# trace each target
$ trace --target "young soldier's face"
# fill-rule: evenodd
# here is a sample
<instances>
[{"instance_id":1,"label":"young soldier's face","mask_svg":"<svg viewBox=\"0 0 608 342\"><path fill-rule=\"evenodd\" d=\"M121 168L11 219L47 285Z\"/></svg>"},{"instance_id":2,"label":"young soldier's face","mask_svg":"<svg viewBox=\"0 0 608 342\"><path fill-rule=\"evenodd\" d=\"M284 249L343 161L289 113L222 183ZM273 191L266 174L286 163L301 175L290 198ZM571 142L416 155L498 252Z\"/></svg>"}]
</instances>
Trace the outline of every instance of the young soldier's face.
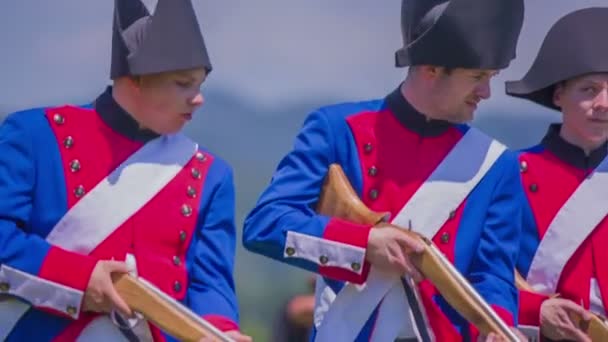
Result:
<instances>
[{"instance_id":1,"label":"young soldier's face","mask_svg":"<svg viewBox=\"0 0 608 342\"><path fill-rule=\"evenodd\" d=\"M608 73L592 74L573 79L557 86L554 95L554 103L562 109L563 117L563 125L562 130L583 147L592 146L598 146L605 142L608 137Z\"/></svg>"},{"instance_id":2,"label":"young soldier's face","mask_svg":"<svg viewBox=\"0 0 608 342\"><path fill-rule=\"evenodd\" d=\"M159 74L142 76L139 81L138 92L138 120L142 126L160 134L168 134L178 132L191 118L196 109L202 105L204 100L200 88L206 77L206 69L201 68L183 71L163 73Z\"/></svg>"},{"instance_id":3,"label":"young soldier's face","mask_svg":"<svg viewBox=\"0 0 608 342\"><path fill-rule=\"evenodd\" d=\"M498 73L493 70L471 69L464 69L458 68L447 71L443 67L434 80L432 88L432 94L436 108L436 112L440 114L443 119L455 123L463 123L473 120L473 115L480 101L489 98L491 94L490 87L490 79Z\"/></svg>"}]
</instances>

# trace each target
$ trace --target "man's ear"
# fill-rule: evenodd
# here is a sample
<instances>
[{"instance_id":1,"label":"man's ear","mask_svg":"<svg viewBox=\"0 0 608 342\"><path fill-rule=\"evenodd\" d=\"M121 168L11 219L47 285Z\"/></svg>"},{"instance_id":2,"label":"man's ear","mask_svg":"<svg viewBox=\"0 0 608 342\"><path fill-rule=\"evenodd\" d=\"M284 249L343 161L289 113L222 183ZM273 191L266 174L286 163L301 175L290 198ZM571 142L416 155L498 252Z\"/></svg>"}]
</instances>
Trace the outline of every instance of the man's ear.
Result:
<instances>
[{"instance_id":1,"label":"man's ear","mask_svg":"<svg viewBox=\"0 0 608 342\"><path fill-rule=\"evenodd\" d=\"M430 65L422 65L418 67L420 75L426 80L431 81L436 79L441 75L443 71L443 67Z\"/></svg>"},{"instance_id":2,"label":"man's ear","mask_svg":"<svg viewBox=\"0 0 608 342\"><path fill-rule=\"evenodd\" d=\"M560 82L554 86L553 97L553 104L556 106L561 108L562 104L561 103L564 91L565 91L565 84L564 82Z\"/></svg>"}]
</instances>

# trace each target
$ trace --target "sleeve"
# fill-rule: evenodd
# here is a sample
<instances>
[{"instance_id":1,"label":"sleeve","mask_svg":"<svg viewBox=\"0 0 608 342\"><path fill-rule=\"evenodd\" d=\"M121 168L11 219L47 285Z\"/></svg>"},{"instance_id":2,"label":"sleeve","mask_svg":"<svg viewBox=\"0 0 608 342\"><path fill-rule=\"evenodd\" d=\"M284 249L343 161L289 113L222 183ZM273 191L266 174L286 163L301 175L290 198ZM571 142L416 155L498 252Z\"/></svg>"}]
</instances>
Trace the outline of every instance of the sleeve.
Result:
<instances>
[{"instance_id":1,"label":"sleeve","mask_svg":"<svg viewBox=\"0 0 608 342\"><path fill-rule=\"evenodd\" d=\"M19 116L13 114L7 118L0 128L0 291L20 299L38 308L75 319L79 317L84 291L97 260L93 258L68 251L51 245L41 236L26 232L33 209L32 200L34 194L35 174L36 170L34 161L35 155L31 135ZM70 272L65 272L66 267L70 267Z\"/></svg>"},{"instance_id":2,"label":"sleeve","mask_svg":"<svg viewBox=\"0 0 608 342\"><path fill-rule=\"evenodd\" d=\"M538 293L520 290L519 295L519 324L529 326L540 327L540 310L542 303L546 300L550 298L550 296Z\"/></svg>"},{"instance_id":3,"label":"sleeve","mask_svg":"<svg viewBox=\"0 0 608 342\"><path fill-rule=\"evenodd\" d=\"M203 196L208 204L198 219L197 231L188 251L189 269L189 286L187 292L187 300L189 308L222 331L238 330L238 308L233 275L235 255L236 233L234 220L235 210L235 194L232 171L227 166L220 169L216 168L214 174L208 174L206 182L216 183L212 188L209 197L204 194ZM207 191L207 183L204 191ZM219 161L215 160L214 165Z\"/></svg>"},{"instance_id":4,"label":"sleeve","mask_svg":"<svg viewBox=\"0 0 608 342\"><path fill-rule=\"evenodd\" d=\"M370 227L339 219L318 215L315 211L324 179L330 164L336 162L335 144L326 113L321 110L309 115L295 140L293 148L280 162L269 185L260 197L256 205L245 220L243 239L244 246L251 251L322 275L331 279L363 284L369 271L369 265L364 261Z\"/></svg>"},{"instance_id":5,"label":"sleeve","mask_svg":"<svg viewBox=\"0 0 608 342\"><path fill-rule=\"evenodd\" d=\"M518 291L515 286L514 270L520 242L522 205L518 166L516 160L509 150L502 159L503 165L497 165L503 171L492 193L492 198L487 209L483 228L476 256L472 264L468 277L472 284L490 305L501 319L510 326L517 326ZM478 331L472 327L473 336L477 335Z\"/></svg>"}]
</instances>

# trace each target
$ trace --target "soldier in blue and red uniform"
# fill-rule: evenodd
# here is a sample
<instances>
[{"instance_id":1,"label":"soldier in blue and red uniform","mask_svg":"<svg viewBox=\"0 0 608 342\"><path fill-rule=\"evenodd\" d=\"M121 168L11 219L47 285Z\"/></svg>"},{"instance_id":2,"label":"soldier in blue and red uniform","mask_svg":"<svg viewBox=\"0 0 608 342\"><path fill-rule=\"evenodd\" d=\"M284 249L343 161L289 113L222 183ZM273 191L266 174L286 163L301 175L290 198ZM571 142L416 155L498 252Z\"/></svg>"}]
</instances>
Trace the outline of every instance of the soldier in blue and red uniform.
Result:
<instances>
[{"instance_id":1,"label":"soldier in blue and red uniform","mask_svg":"<svg viewBox=\"0 0 608 342\"><path fill-rule=\"evenodd\" d=\"M139 0L116 0L115 5L111 73L112 84L91 105L31 109L9 115L0 128L0 290L4 298L0 303L0 339L8 341L161 341L173 339L152 325L134 315L113 287L110 276L114 272L134 272L239 342L251 340L238 332L238 314L233 275L235 240L233 178L231 168L222 160L184 136L180 131L203 101L199 88L212 69L203 38L190 0L159 0L153 16Z\"/></svg>"},{"instance_id":2,"label":"soldier in blue and red uniform","mask_svg":"<svg viewBox=\"0 0 608 342\"><path fill-rule=\"evenodd\" d=\"M320 341L391 341L396 339L450 341L475 339L476 332L442 297L428 279L415 286L410 280L421 277L409 262L408 251L419 252L422 246L401 234L398 226L412 229L430 238L491 306L504 321L513 327L517 318L517 296L513 273L518 245L520 207L517 198L519 179L516 156L497 142L468 125L479 102L490 97L490 80L499 70L507 67L515 56L516 44L523 21L523 0L455 0L449 1L404 0L402 4L402 28L405 46L396 53L397 67L409 67L408 75L400 86L383 99L334 105L322 108L309 115L297 137L292 150L280 162L270 184L246 219L243 240L245 248L276 260L317 273L313 340ZM318 214L315 209L328 168L335 163L339 164L363 202L377 212L390 212L392 224L366 225Z\"/></svg>"},{"instance_id":3,"label":"soldier in blue and red uniform","mask_svg":"<svg viewBox=\"0 0 608 342\"><path fill-rule=\"evenodd\" d=\"M563 123L550 125L540 144L524 150L519 154L525 206L521 247L517 268L535 291L521 291L520 300L520 324L535 328L529 330L535 337L540 326L543 339L589 341L588 337L571 322L568 314L572 312L588 317L586 310L605 316L608 303L608 222L605 218L608 211L607 185L608 91L608 43L605 37L608 27L608 8L587 8L565 15L550 29L531 68L522 80L507 83L506 90L509 95L526 99L562 114Z\"/></svg>"}]
</instances>

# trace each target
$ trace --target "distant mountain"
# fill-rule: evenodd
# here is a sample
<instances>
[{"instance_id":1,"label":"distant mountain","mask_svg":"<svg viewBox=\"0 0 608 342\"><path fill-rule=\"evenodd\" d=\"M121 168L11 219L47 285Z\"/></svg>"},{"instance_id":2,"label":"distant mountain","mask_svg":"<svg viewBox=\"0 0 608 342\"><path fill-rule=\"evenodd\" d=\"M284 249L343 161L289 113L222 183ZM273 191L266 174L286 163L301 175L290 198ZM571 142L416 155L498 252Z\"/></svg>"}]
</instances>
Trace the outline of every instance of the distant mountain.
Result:
<instances>
[{"instance_id":1,"label":"distant mountain","mask_svg":"<svg viewBox=\"0 0 608 342\"><path fill-rule=\"evenodd\" d=\"M478 114L473 124L487 134L502 142L511 148L516 149L525 148L539 143L546 131L549 124L553 122L561 122L561 114L544 110L535 110L535 108L526 105L518 108L501 111L482 112Z\"/></svg>"},{"instance_id":2,"label":"distant mountain","mask_svg":"<svg viewBox=\"0 0 608 342\"><path fill-rule=\"evenodd\" d=\"M234 170L237 195L236 204L236 221L239 234L235 275L237 284L243 326L256 336L258 340L266 340L271 326L271 321L277 314L281 304L292 294L306 289L306 272L298 270L249 252L242 248L240 241L243 220L248 211L252 209L259 195L268 183L273 172L281 157L290 150L296 134L308 113L322 105L331 103L331 100L287 102L273 109L263 108L252 103L247 103L229 93L215 92L207 92L205 95L206 103L186 129L188 135L230 163Z\"/></svg>"},{"instance_id":3,"label":"distant mountain","mask_svg":"<svg viewBox=\"0 0 608 342\"><path fill-rule=\"evenodd\" d=\"M234 170L237 189L239 194L237 206L238 211L249 210L253 205L254 200L268 182L276 165L282 156L290 150L296 134L302 125L307 114L324 103L312 101L295 103L286 103L281 108L273 109L264 109L254 104L244 102L228 94L216 93L206 94L206 102L202 109L195 115L195 119L186 127L186 133L198 142L230 163Z\"/></svg>"}]
</instances>

